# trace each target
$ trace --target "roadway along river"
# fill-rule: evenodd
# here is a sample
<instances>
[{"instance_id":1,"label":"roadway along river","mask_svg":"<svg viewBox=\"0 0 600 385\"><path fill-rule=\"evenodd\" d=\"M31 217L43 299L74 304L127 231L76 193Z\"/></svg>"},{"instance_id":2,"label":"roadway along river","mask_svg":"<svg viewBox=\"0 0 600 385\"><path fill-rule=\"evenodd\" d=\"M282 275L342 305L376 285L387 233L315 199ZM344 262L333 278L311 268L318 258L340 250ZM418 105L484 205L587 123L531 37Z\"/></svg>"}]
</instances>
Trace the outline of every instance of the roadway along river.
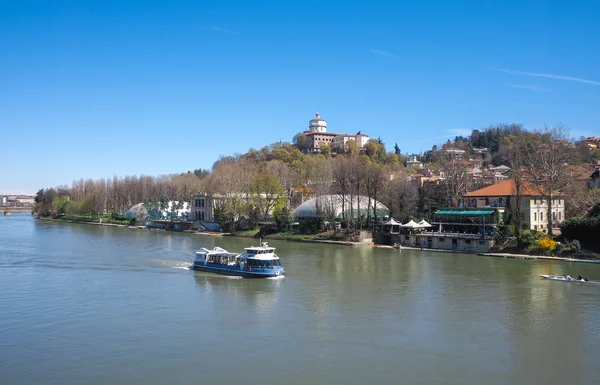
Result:
<instances>
[{"instance_id":1,"label":"roadway along river","mask_svg":"<svg viewBox=\"0 0 600 385\"><path fill-rule=\"evenodd\" d=\"M42 222L23 214L0 218L0 384L361 384L572 384L597 383L600 378L600 284L570 284L539 280L538 273L582 275L600 280L600 266L544 261L509 260L469 255L272 241L288 274L281 280L234 279L189 270L195 249L217 245L236 252L258 242L246 239Z\"/></svg>"}]
</instances>

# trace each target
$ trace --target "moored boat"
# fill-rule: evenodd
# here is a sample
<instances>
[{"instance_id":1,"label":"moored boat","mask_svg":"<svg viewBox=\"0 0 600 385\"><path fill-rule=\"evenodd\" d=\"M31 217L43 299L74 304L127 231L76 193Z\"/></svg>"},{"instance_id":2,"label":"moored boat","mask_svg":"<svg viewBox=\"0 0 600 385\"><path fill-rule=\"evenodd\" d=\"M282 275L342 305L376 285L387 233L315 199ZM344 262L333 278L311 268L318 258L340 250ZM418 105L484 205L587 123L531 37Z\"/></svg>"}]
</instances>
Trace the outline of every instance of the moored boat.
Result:
<instances>
[{"instance_id":1,"label":"moored boat","mask_svg":"<svg viewBox=\"0 0 600 385\"><path fill-rule=\"evenodd\" d=\"M568 278L564 276L550 275L546 275L540 274L540 277L547 280L577 283L587 283L590 281L585 279L580 279Z\"/></svg>"},{"instance_id":2,"label":"moored boat","mask_svg":"<svg viewBox=\"0 0 600 385\"><path fill-rule=\"evenodd\" d=\"M284 275L284 270L279 258L275 253L275 247L269 247L267 243L263 242L260 246L245 248L243 253L233 253L219 247L210 250L203 248L196 252L196 257L193 266L195 270L227 275L251 278L256 278L275 277Z\"/></svg>"}]
</instances>

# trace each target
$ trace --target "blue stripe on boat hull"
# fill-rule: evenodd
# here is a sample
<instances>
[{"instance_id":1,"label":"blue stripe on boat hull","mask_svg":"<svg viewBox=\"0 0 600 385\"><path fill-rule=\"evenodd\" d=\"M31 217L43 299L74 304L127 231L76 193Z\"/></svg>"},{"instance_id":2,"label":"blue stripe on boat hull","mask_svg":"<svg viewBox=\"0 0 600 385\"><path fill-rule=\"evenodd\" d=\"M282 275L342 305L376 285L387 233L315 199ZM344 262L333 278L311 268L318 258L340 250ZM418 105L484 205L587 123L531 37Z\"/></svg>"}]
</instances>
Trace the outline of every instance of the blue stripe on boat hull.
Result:
<instances>
[{"instance_id":1,"label":"blue stripe on boat hull","mask_svg":"<svg viewBox=\"0 0 600 385\"><path fill-rule=\"evenodd\" d=\"M240 276L246 278L261 278L274 277L284 275L283 271L278 274L277 275L277 271L273 269L269 269L266 271L248 271L237 269L231 269L213 266L198 265L194 264L194 269L199 271L208 272L226 275L233 276Z\"/></svg>"}]
</instances>

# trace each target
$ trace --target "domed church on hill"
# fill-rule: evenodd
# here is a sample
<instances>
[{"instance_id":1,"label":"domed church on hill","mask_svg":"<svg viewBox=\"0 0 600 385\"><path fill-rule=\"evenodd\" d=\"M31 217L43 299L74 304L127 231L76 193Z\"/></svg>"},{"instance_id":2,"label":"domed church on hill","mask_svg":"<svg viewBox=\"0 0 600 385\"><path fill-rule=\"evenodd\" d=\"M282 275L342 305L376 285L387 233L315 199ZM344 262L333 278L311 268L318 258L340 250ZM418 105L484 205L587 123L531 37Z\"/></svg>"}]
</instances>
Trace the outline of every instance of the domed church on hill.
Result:
<instances>
[{"instance_id":1,"label":"domed church on hill","mask_svg":"<svg viewBox=\"0 0 600 385\"><path fill-rule=\"evenodd\" d=\"M308 130L303 132L302 136L307 138L310 145L306 152L320 152L320 148L322 144L328 145L333 149L337 151L343 151L345 148L348 140L355 140L360 150L363 150L365 145L369 140L369 136L361 133L360 130L356 135L340 134L327 132L327 123L321 116L319 112L316 112L316 116L310 120Z\"/></svg>"}]
</instances>

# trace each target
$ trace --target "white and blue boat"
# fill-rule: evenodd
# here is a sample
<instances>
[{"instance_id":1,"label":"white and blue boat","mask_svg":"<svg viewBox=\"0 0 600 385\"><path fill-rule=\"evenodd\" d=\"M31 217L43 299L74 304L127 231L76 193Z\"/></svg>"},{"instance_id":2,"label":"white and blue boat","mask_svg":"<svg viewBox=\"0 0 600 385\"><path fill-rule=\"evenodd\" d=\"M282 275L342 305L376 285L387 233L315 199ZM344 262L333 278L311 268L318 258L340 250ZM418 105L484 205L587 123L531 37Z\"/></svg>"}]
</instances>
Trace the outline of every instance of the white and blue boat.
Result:
<instances>
[{"instance_id":1,"label":"white and blue boat","mask_svg":"<svg viewBox=\"0 0 600 385\"><path fill-rule=\"evenodd\" d=\"M196 270L220 274L250 278L257 278L276 277L284 275L284 270L279 258L275 253L275 247L269 247L266 242L262 242L260 246L245 248L243 253L233 253L219 247L210 250L203 248L197 251L193 267Z\"/></svg>"}]
</instances>

